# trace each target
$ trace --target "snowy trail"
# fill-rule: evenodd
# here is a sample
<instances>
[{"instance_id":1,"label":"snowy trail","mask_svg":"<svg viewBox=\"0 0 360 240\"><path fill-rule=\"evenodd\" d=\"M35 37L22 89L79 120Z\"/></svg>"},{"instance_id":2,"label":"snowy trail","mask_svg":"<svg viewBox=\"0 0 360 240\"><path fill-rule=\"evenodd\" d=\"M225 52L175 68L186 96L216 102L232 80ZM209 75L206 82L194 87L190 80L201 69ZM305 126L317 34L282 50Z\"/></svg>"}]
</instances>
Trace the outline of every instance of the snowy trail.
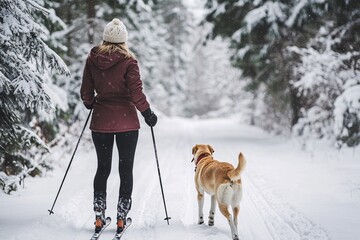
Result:
<instances>
[{"instance_id":1,"label":"snowy trail","mask_svg":"<svg viewBox=\"0 0 360 240\"><path fill-rule=\"evenodd\" d=\"M244 193L239 220L239 232L241 239L252 240L300 240L304 239L323 240L331 239L321 225L312 221L299 210L294 208L292 203L288 203L276 187L276 182L269 181L271 172L276 170L282 158L286 159L288 155L280 150L287 146L283 140L267 135L257 128L241 125L232 120L205 120L163 119L155 129L155 134L162 177L168 211L170 218L170 226L163 220L165 216L159 183L150 129L146 127L141 128L134 169L134 182L133 205L129 215L133 218L133 224L123 239L142 240L188 239L195 240L206 239L210 240L231 239L228 224L217 208L214 227L196 225L197 217L197 205L195 189L193 181L194 169L191 152L193 145L200 143L211 144L215 150L214 156L220 160L236 164L238 152L242 151L247 159L248 166L244 173ZM27 239L32 240L58 239L77 240L90 239L93 229L92 194L92 181L96 166L96 156L91 143L80 148L69 174L55 208L55 215L50 216L45 213L50 206L63 175L63 170L54 172L48 177L40 179L31 179L27 188L11 196L1 195L0 239L13 240ZM108 184L108 204L107 214L115 220L116 214L116 204L119 184L116 161L114 161ZM111 239L115 231L113 222L103 234L101 239ZM209 196L205 196L205 221L209 210ZM294 148L289 153L301 158L301 152ZM285 165L279 168L286 172L292 165ZM114 150L114 158L118 154ZM68 159L62 159L67 163Z\"/></svg>"}]
</instances>

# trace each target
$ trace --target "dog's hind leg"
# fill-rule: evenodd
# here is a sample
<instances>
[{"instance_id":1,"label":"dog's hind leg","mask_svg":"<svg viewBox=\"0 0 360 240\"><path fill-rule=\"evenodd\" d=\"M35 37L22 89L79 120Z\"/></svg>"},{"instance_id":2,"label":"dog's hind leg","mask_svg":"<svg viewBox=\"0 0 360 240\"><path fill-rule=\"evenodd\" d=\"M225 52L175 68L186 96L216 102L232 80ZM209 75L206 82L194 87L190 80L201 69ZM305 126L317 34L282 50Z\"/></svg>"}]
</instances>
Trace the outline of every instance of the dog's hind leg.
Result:
<instances>
[{"instance_id":1,"label":"dog's hind leg","mask_svg":"<svg viewBox=\"0 0 360 240\"><path fill-rule=\"evenodd\" d=\"M231 231L232 239L235 240L239 240L237 228L235 227L233 218L229 212L228 209L228 205L223 203L219 203L219 208L221 212L226 218L228 221Z\"/></svg>"},{"instance_id":2,"label":"dog's hind leg","mask_svg":"<svg viewBox=\"0 0 360 240\"><path fill-rule=\"evenodd\" d=\"M238 231L238 215L240 210L240 206L238 205L239 206L234 206L233 209L234 219L233 217L235 227Z\"/></svg>"},{"instance_id":3,"label":"dog's hind leg","mask_svg":"<svg viewBox=\"0 0 360 240\"><path fill-rule=\"evenodd\" d=\"M209 226L213 226L214 224L214 218L216 203L216 199L215 195L212 195L211 198L211 206L209 214L209 219L208 224Z\"/></svg>"},{"instance_id":4,"label":"dog's hind leg","mask_svg":"<svg viewBox=\"0 0 360 240\"><path fill-rule=\"evenodd\" d=\"M240 203L242 196L242 190L241 186L236 185L234 186L235 190L235 194L233 195L232 202L231 204L234 216L234 224L237 230L238 228L238 217L240 209Z\"/></svg>"},{"instance_id":5,"label":"dog's hind leg","mask_svg":"<svg viewBox=\"0 0 360 240\"><path fill-rule=\"evenodd\" d=\"M198 194L197 196L198 204L198 211L199 217L198 224L203 224L204 222L203 218L203 214L204 198L204 191L202 190L197 190Z\"/></svg>"}]
</instances>

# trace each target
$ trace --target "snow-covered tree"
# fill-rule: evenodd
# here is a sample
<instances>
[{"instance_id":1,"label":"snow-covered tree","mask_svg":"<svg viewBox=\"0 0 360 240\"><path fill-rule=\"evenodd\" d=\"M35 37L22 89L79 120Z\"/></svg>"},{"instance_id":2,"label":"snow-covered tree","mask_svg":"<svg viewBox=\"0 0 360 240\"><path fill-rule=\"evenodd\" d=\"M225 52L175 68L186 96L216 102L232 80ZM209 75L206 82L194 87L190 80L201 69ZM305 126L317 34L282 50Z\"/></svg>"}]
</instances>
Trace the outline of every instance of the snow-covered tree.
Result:
<instances>
[{"instance_id":1,"label":"snow-covered tree","mask_svg":"<svg viewBox=\"0 0 360 240\"><path fill-rule=\"evenodd\" d=\"M214 25L210 36L220 36L231 39L234 52L232 58L233 64L242 69L243 75L251 79L248 89L261 98L264 103L262 112L255 123L268 129L291 128L295 125L297 133L303 133L308 131L317 132L318 137L334 134L348 144L357 144L358 119L356 111L356 95L351 94L352 98L346 100L347 107L341 106L342 114L334 116L335 106L340 106L340 100L335 101L348 87L357 85L356 81L359 38L359 1L353 0L293 0L289 1L279 0L241 0L237 1L225 0L207 0L207 7L209 11L206 20ZM336 123L338 130L333 129L334 118L343 123ZM336 85L339 80L347 83L340 84L341 91ZM345 74L353 80L349 81L343 79ZM353 78L348 74L353 71ZM265 90L265 95L259 92ZM311 78L312 73L316 78ZM320 76L323 81L318 81ZM325 98L326 94L330 96Z\"/></svg>"},{"instance_id":2,"label":"snow-covered tree","mask_svg":"<svg viewBox=\"0 0 360 240\"><path fill-rule=\"evenodd\" d=\"M44 8L42 1L26 0L2 0L0 4L0 119L0 187L7 192L14 190L22 179L29 175L33 176L39 174L46 165L43 155L48 149L45 141L51 141L54 136L53 131L56 124L52 124L58 110L65 111L67 107L66 100L66 94L52 82L53 69L61 73L70 73L61 58L45 43L49 32L41 22L39 15L44 14L52 20L56 19L52 11Z\"/></svg>"},{"instance_id":3,"label":"snow-covered tree","mask_svg":"<svg viewBox=\"0 0 360 240\"><path fill-rule=\"evenodd\" d=\"M357 100L353 99L357 95L347 93L346 95L342 95L357 85L359 85L359 79L357 79L356 72L354 68L350 66L346 66L346 62L350 60L351 55L336 53L330 49L319 51L312 48L298 48L294 47L290 49L301 56L301 62L294 70L299 79L293 82L294 87L298 89L302 102L301 117L293 129L295 133L307 139L312 137L323 138L334 138L335 128L338 135L344 135L343 129L347 124L343 124L346 112L351 108L355 108L349 112L355 113L354 118L349 125L355 127L359 124L358 112L356 104L359 100L359 95ZM337 124L334 123L337 118Z\"/></svg>"},{"instance_id":4,"label":"snow-covered tree","mask_svg":"<svg viewBox=\"0 0 360 240\"><path fill-rule=\"evenodd\" d=\"M293 131L304 138L314 137L327 139L333 142L337 141L338 146L346 145L353 146L360 144L360 82L359 71L360 67L359 62L360 57L359 36L360 23L359 19L360 13L359 11L360 3L356 1L350 1L342 2L330 1L327 6L328 12L325 24L320 28L316 37L310 41L306 48L292 47L288 49L300 56L300 61L294 69L294 76L293 85L297 90L302 103L300 118Z\"/></svg>"},{"instance_id":5,"label":"snow-covered tree","mask_svg":"<svg viewBox=\"0 0 360 240\"><path fill-rule=\"evenodd\" d=\"M189 55L191 54L191 50L196 40L193 37L193 29L192 15L183 3L183 0L173 0L169 1L160 1L157 5L155 11L158 21L162 23L161 27L163 28L160 36L164 42L164 48L160 48L160 62L156 65L159 70L158 76L154 76L157 78L157 86L152 94L157 99L153 99L157 102L159 109L169 115L183 115L184 109L184 104L187 100L185 96L185 91L187 87L188 81L186 74L189 64ZM156 92L160 90L165 93L165 97L157 96Z\"/></svg>"},{"instance_id":6,"label":"snow-covered tree","mask_svg":"<svg viewBox=\"0 0 360 240\"><path fill-rule=\"evenodd\" d=\"M80 99L79 91L81 82L84 64L87 56L91 47L101 42L103 27L106 23L104 19L97 17L96 13L101 15L104 11L98 11L98 1L85 1L87 2L76 0L57 0L48 2L49 7L56 9L56 14L64 21L65 25L63 28L57 29L53 29L50 33L51 38L58 42L58 45L54 46L56 50L64 60L68 66L71 72L71 76L56 76L56 84L66 91L68 99L69 110L67 113L68 117L67 122L69 126L72 125L83 124L79 120L86 118L85 110Z\"/></svg>"},{"instance_id":7,"label":"snow-covered tree","mask_svg":"<svg viewBox=\"0 0 360 240\"><path fill-rule=\"evenodd\" d=\"M183 102L184 110L184 116L191 117L195 116L202 117L226 116L235 114L240 111L245 114L244 102L248 102L250 95L244 92L243 87L245 86L244 81L239 81L241 74L240 70L232 66L229 57L228 43L219 38L203 44L205 33L201 26L194 29L197 34L193 34L193 38L197 38L197 44L193 44L193 50L189 57L190 66L188 66L186 75L187 83L185 92L187 101Z\"/></svg>"},{"instance_id":8,"label":"snow-covered tree","mask_svg":"<svg viewBox=\"0 0 360 240\"><path fill-rule=\"evenodd\" d=\"M210 36L219 36L230 38L234 52L231 59L235 67L239 67L243 72L243 76L251 79L247 88L255 95L263 95L258 93L259 89L265 89L265 94L263 97L265 102L262 117L257 118L256 124L261 125L268 129L274 129L278 131L285 131L281 129L288 129L297 122L299 105L296 92L289 83L289 78L293 64L293 60L286 55L286 47L293 44L300 45L306 43L307 39L313 28L318 26L309 24L316 16L317 6L322 0L299 1L265 0L254 1L250 0L230 1L219 1L209 0L206 5L209 10L206 20L214 25ZM306 20L302 16L307 16ZM302 4L301 9L299 4Z\"/></svg>"}]
</instances>

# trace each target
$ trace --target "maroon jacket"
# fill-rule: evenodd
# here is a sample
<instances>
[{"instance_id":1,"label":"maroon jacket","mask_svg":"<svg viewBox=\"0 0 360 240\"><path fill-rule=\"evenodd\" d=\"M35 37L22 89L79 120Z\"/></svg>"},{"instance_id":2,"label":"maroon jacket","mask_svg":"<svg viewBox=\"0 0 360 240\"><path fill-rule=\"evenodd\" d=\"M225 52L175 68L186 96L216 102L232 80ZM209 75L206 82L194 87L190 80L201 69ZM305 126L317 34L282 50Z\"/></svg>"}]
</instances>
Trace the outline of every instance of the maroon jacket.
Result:
<instances>
[{"instance_id":1,"label":"maroon jacket","mask_svg":"<svg viewBox=\"0 0 360 240\"><path fill-rule=\"evenodd\" d=\"M90 105L94 102L94 108L90 125L90 130L98 132L122 132L136 130L140 128L140 124L137 114L136 109L142 112L150 107L143 92L138 63L135 59L127 58L120 53L104 54L97 54L95 46L91 51L87 59L83 75L83 79L81 87L81 98L85 105Z\"/></svg>"}]
</instances>

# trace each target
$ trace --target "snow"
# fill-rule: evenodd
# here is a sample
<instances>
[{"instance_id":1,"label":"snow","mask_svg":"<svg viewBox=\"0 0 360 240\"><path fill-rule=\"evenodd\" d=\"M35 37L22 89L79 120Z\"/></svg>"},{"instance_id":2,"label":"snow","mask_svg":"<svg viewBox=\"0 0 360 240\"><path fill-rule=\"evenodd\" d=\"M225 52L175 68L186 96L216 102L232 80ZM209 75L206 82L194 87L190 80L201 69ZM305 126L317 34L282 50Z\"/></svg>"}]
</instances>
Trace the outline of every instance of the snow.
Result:
<instances>
[{"instance_id":1,"label":"snow","mask_svg":"<svg viewBox=\"0 0 360 240\"><path fill-rule=\"evenodd\" d=\"M133 225L125 234L124 239L141 240L190 239L194 240L207 239L211 240L230 239L230 230L226 221L218 210L215 215L215 226L197 225L197 205L195 189L193 181L194 169L191 152L192 146L198 143L211 144L215 150L214 155L217 159L236 164L238 152L242 151L247 159L247 166L243 175L244 192L239 219L239 231L241 239L253 240L266 239L308 239L314 240L337 239L356 240L360 232L359 226L360 200L360 169L359 148L336 151L315 142L314 151L303 151L296 141L270 135L257 128L239 123L234 119L197 120L193 119L167 118L161 116L158 125L154 128L168 212L171 218L169 227L164 220L165 216L159 184L150 129L142 122L134 169L134 181L133 204L129 216L133 217ZM90 131L87 129L54 209L55 214L50 216L47 211L51 206L69 161L69 156L59 156L59 167L42 178L25 179L25 188L8 195L1 193L0 198L0 239L13 240L27 239L32 240L89 239L93 230L92 193L92 182L96 167L96 156L90 138ZM114 219L116 215L116 205L119 182L117 172L117 164L115 160L108 184L108 204L107 214ZM115 224L111 223L100 239L111 239L115 231ZM205 214L210 209L209 196L205 196Z\"/></svg>"},{"instance_id":2,"label":"snow","mask_svg":"<svg viewBox=\"0 0 360 240\"><path fill-rule=\"evenodd\" d=\"M50 98L52 103L59 109L60 109L65 112L67 109L68 111L68 104L66 92L63 89L56 85L51 83L47 84L49 85L44 86L44 88L46 92Z\"/></svg>"},{"instance_id":3,"label":"snow","mask_svg":"<svg viewBox=\"0 0 360 240\"><path fill-rule=\"evenodd\" d=\"M289 51L299 54L302 62L294 70L294 74L298 76L297 80L292 82L293 86L299 90L299 96L312 102L309 107L302 108L301 117L293 128L293 132L302 135L305 141L312 136L318 136L321 138L331 140L334 144L342 144L338 139L348 139L346 144L352 144L357 141L358 135L355 128L360 115L358 109L360 105L359 101L360 95L358 80L356 73L352 67L347 67L346 62L351 61L351 58L358 55L358 53L349 54L351 53L341 54L333 51L327 48L321 52L311 48L304 49L296 47L288 47Z\"/></svg>"},{"instance_id":4,"label":"snow","mask_svg":"<svg viewBox=\"0 0 360 240\"><path fill-rule=\"evenodd\" d=\"M300 0L295 7L294 6L293 12L292 14L286 22L286 25L290 27L292 27L294 24L296 19L299 14L299 13L302 9L303 8L305 7L308 2L308 0Z\"/></svg>"},{"instance_id":5,"label":"snow","mask_svg":"<svg viewBox=\"0 0 360 240\"><path fill-rule=\"evenodd\" d=\"M296 4L293 8L291 12L292 12L291 16L287 19L286 24L289 27L293 27L296 22L296 20L299 16L302 10L306 7L312 4L321 3L325 2L323 1L325 0L298 0Z\"/></svg>"},{"instance_id":6,"label":"snow","mask_svg":"<svg viewBox=\"0 0 360 240\"><path fill-rule=\"evenodd\" d=\"M279 19L283 19L285 16L282 9L283 7L281 3L273 2L266 2L264 5L254 9L249 12L246 16L244 20L247 24L247 31L249 32L260 22L265 18L267 22L272 23L272 27L273 29L277 29L277 25L273 22L275 22Z\"/></svg>"},{"instance_id":7,"label":"snow","mask_svg":"<svg viewBox=\"0 0 360 240\"><path fill-rule=\"evenodd\" d=\"M357 85L350 87L343 92L336 100L334 104L335 106L334 111L335 121L334 126L334 130L335 134L339 135L343 129L344 115L345 117L347 110L350 114L354 114L358 118L360 118L360 112L356 109L360 109L360 85ZM354 123L349 123L352 124Z\"/></svg>"}]
</instances>

